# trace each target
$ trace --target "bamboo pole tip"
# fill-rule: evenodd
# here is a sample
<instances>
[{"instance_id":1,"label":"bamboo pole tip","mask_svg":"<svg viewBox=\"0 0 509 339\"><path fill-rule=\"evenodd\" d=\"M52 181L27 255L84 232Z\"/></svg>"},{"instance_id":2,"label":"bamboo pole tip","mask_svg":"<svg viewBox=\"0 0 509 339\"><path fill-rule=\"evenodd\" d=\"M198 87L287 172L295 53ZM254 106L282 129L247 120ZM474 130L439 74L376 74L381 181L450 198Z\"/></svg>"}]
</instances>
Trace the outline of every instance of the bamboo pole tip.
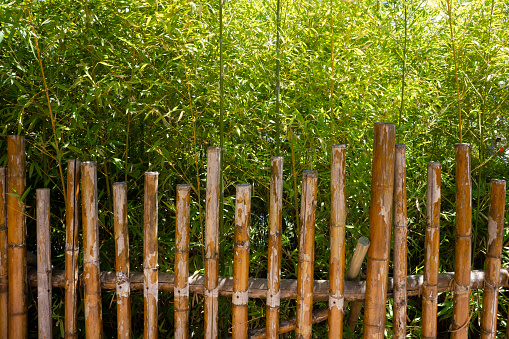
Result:
<instances>
[{"instance_id":1,"label":"bamboo pole tip","mask_svg":"<svg viewBox=\"0 0 509 339\"><path fill-rule=\"evenodd\" d=\"M247 184L243 183L245 184L237 184L236 187L239 188L250 188L251 186L251 184Z\"/></svg>"},{"instance_id":2,"label":"bamboo pole tip","mask_svg":"<svg viewBox=\"0 0 509 339\"><path fill-rule=\"evenodd\" d=\"M383 128L394 129L396 125L394 123L382 122L376 122L375 125L375 127Z\"/></svg>"},{"instance_id":3,"label":"bamboo pole tip","mask_svg":"<svg viewBox=\"0 0 509 339\"><path fill-rule=\"evenodd\" d=\"M282 162L284 158L283 156L271 156L271 162Z\"/></svg>"},{"instance_id":4,"label":"bamboo pole tip","mask_svg":"<svg viewBox=\"0 0 509 339\"><path fill-rule=\"evenodd\" d=\"M470 149L470 143L455 143L455 145L454 145L456 149Z\"/></svg>"},{"instance_id":5,"label":"bamboo pole tip","mask_svg":"<svg viewBox=\"0 0 509 339\"><path fill-rule=\"evenodd\" d=\"M178 184L177 186L177 190L188 191L190 191L192 186L193 185L187 184Z\"/></svg>"},{"instance_id":6,"label":"bamboo pole tip","mask_svg":"<svg viewBox=\"0 0 509 339\"><path fill-rule=\"evenodd\" d=\"M501 185L505 186L506 185L506 181L502 179L491 179L491 183L494 185Z\"/></svg>"},{"instance_id":7,"label":"bamboo pole tip","mask_svg":"<svg viewBox=\"0 0 509 339\"><path fill-rule=\"evenodd\" d=\"M357 243L362 245L365 246L369 246L370 244L370 242L368 238L363 236L359 238Z\"/></svg>"},{"instance_id":8,"label":"bamboo pole tip","mask_svg":"<svg viewBox=\"0 0 509 339\"><path fill-rule=\"evenodd\" d=\"M347 148L348 147L344 144L336 144L332 145L332 147L333 152L335 150L346 150Z\"/></svg>"},{"instance_id":9,"label":"bamboo pole tip","mask_svg":"<svg viewBox=\"0 0 509 339\"><path fill-rule=\"evenodd\" d=\"M212 152L212 153L216 152L220 152L221 150L221 148L216 146L210 146L212 147L208 147L207 150L208 152Z\"/></svg>"},{"instance_id":10,"label":"bamboo pole tip","mask_svg":"<svg viewBox=\"0 0 509 339\"><path fill-rule=\"evenodd\" d=\"M303 178L318 178L318 172L316 171L309 170L305 170L302 172Z\"/></svg>"},{"instance_id":11,"label":"bamboo pole tip","mask_svg":"<svg viewBox=\"0 0 509 339\"><path fill-rule=\"evenodd\" d=\"M158 172L154 172L148 171L144 173L145 175L145 177L158 177L159 173Z\"/></svg>"},{"instance_id":12,"label":"bamboo pole tip","mask_svg":"<svg viewBox=\"0 0 509 339\"><path fill-rule=\"evenodd\" d=\"M405 151L406 149L406 144L402 143L396 143L395 146L396 150L401 151Z\"/></svg>"},{"instance_id":13,"label":"bamboo pole tip","mask_svg":"<svg viewBox=\"0 0 509 339\"><path fill-rule=\"evenodd\" d=\"M66 161L69 165L69 163L73 163L75 162L80 163L80 160L78 159L69 159Z\"/></svg>"},{"instance_id":14,"label":"bamboo pole tip","mask_svg":"<svg viewBox=\"0 0 509 339\"><path fill-rule=\"evenodd\" d=\"M8 135L7 138L8 141L16 143L24 143L25 139L25 137L24 136L16 135Z\"/></svg>"},{"instance_id":15,"label":"bamboo pole tip","mask_svg":"<svg viewBox=\"0 0 509 339\"><path fill-rule=\"evenodd\" d=\"M127 183L125 182L116 182L112 185L115 189L115 187L120 188L122 188L127 187Z\"/></svg>"},{"instance_id":16,"label":"bamboo pole tip","mask_svg":"<svg viewBox=\"0 0 509 339\"><path fill-rule=\"evenodd\" d=\"M40 189L36 189L36 193L39 194L40 191L40 194L49 194L50 190L49 188L38 188Z\"/></svg>"},{"instance_id":17,"label":"bamboo pole tip","mask_svg":"<svg viewBox=\"0 0 509 339\"><path fill-rule=\"evenodd\" d=\"M440 169L441 167L441 163L437 162L429 162L428 164L428 168L431 169Z\"/></svg>"},{"instance_id":18,"label":"bamboo pole tip","mask_svg":"<svg viewBox=\"0 0 509 339\"><path fill-rule=\"evenodd\" d=\"M84 167L91 167L91 166L95 167L97 163L94 161L85 161L81 163L81 166Z\"/></svg>"}]
</instances>

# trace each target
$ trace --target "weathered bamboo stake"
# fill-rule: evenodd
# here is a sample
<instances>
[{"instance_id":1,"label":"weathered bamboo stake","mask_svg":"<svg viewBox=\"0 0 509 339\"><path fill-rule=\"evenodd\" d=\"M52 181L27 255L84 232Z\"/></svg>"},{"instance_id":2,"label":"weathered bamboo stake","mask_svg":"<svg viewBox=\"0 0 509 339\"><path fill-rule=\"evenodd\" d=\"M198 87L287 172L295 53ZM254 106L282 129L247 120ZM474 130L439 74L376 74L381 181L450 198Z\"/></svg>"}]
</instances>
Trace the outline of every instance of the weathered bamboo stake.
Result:
<instances>
[{"instance_id":1,"label":"weathered bamboo stake","mask_svg":"<svg viewBox=\"0 0 509 339\"><path fill-rule=\"evenodd\" d=\"M4 167L0 167L0 338L8 338L8 265L7 254L8 250L7 233L7 194L6 196L7 188L7 169Z\"/></svg>"},{"instance_id":2,"label":"weathered bamboo stake","mask_svg":"<svg viewBox=\"0 0 509 339\"><path fill-rule=\"evenodd\" d=\"M66 236L65 259L66 280L65 291L65 319L64 330L66 339L77 338L77 306L76 302L78 273L78 256L79 252L78 233L78 217L79 211L78 204L79 192L80 170L81 160L73 159L68 161L66 209Z\"/></svg>"},{"instance_id":3,"label":"weathered bamboo stake","mask_svg":"<svg viewBox=\"0 0 509 339\"><path fill-rule=\"evenodd\" d=\"M369 248L370 243L368 238L364 237L360 237L357 242L355 250L353 255L351 261L346 277L346 281L352 281L356 280L359 274L363 262ZM356 301L351 303L349 316L348 321L348 326L351 331L354 331L356 326L363 303L364 302Z\"/></svg>"},{"instance_id":4,"label":"weathered bamboo stake","mask_svg":"<svg viewBox=\"0 0 509 339\"><path fill-rule=\"evenodd\" d=\"M129 240L127 210L127 184L124 182L117 182L113 184L113 200L114 222L115 245L116 259L116 284L117 306L117 328L118 338L127 339L131 339L131 318L130 275L129 250Z\"/></svg>"},{"instance_id":5,"label":"weathered bamboo stake","mask_svg":"<svg viewBox=\"0 0 509 339\"><path fill-rule=\"evenodd\" d=\"M311 338L312 332L313 287L314 265L314 244L317 190L318 173L315 171L303 171L301 203L301 228L299 234L299 248L298 271L297 289L296 330L296 338L302 339Z\"/></svg>"},{"instance_id":6,"label":"weathered bamboo stake","mask_svg":"<svg viewBox=\"0 0 509 339\"><path fill-rule=\"evenodd\" d=\"M188 312L189 300L189 286L188 282L189 274L189 261L190 211L190 197L191 185L183 184L179 184L177 188L176 217L175 263L175 280L174 299L175 339L187 339L189 336Z\"/></svg>"},{"instance_id":7,"label":"weathered bamboo stake","mask_svg":"<svg viewBox=\"0 0 509 339\"><path fill-rule=\"evenodd\" d=\"M37 305L38 315L38 338L52 339L52 287L51 282L52 278L51 257L50 232L50 189L37 189L36 193L37 197L37 269L38 291L38 301Z\"/></svg>"},{"instance_id":8,"label":"weathered bamboo stake","mask_svg":"<svg viewBox=\"0 0 509 339\"><path fill-rule=\"evenodd\" d=\"M218 232L219 224L219 206L220 184L220 164L221 148L217 147L209 147L207 151L208 152L207 159L206 213L205 228L205 284L204 288L205 300L204 310L205 322L205 339L217 339L218 335L218 265L219 254L218 252L219 240L219 236Z\"/></svg>"},{"instance_id":9,"label":"weathered bamboo stake","mask_svg":"<svg viewBox=\"0 0 509 339\"><path fill-rule=\"evenodd\" d=\"M491 182L491 190L488 228L487 251L486 255L485 274L482 314L481 323L481 339L495 339L497 330L498 293L500 285L500 274L504 224L505 206L506 184L505 180L499 180L493 179Z\"/></svg>"},{"instance_id":10,"label":"weathered bamboo stake","mask_svg":"<svg viewBox=\"0 0 509 339\"><path fill-rule=\"evenodd\" d=\"M452 339L468 338L468 329L470 306L470 282L471 260L471 233L472 193L470 169L470 144L462 143L455 144L456 162L456 236L455 259L455 269L453 307L452 334Z\"/></svg>"},{"instance_id":11,"label":"weathered bamboo stake","mask_svg":"<svg viewBox=\"0 0 509 339\"><path fill-rule=\"evenodd\" d=\"M234 265L233 267L234 273L233 277L232 316L232 334L233 338L247 338L248 330L248 303L249 299L248 292L249 270L250 225L251 203L251 185L247 184L240 184L236 188L235 225Z\"/></svg>"},{"instance_id":12,"label":"weathered bamboo stake","mask_svg":"<svg viewBox=\"0 0 509 339\"><path fill-rule=\"evenodd\" d=\"M394 207L394 237L393 270L394 279L393 324L393 338L397 338L401 339L406 338L407 304L406 284L407 280L407 215L406 192L406 144L396 144L395 148Z\"/></svg>"},{"instance_id":13,"label":"weathered bamboo stake","mask_svg":"<svg viewBox=\"0 0 509 339\"><path fill-rule=\"evenodd\" d=\"M342 338L343 332L344 300L345 258L345 237L346 215L346 187L345 183L346 161L346 145L333 145L331 155L331 213L330 236L330 258L329 281L329 293L328 338Z\"/></svg>"},{"instance_id":14,"label":"weathered bamboo stake","mask_svg":"<svg viewBox=\"0 0 509 339\"><path fill-rule=\"evenodd\" d=\"M144 210L144 301L144 320L145 324L144 331L144 339L156 339L158 336L158 240L157 236L158 230L158 172L145 172L145 179Z\"/></svg>"},{"instance_id":15,"label":"weathered bamboo stake","mask_svg":"<svg viewBox=\"0 0 509 339\"><path fill-rule=\"evenodd\" d=\"M83 238L83 263L84 285L84 293L85 301L84 305L85 315L85 332L86 338L95 339L102 338L102 311L100 278L99 249L98 210L97 191L97 171L95 162L81 162L82 208Z\"/></svg>"},{"instance_id":16,"label":"weathered bamboo stake","mask_svg":"<svg viewBox=\"0 0 509 339\"><path fill-rule=\"evenodd\" d=\"M383 338L385 327L386 304L387 292L390 247L393 201L395 137L395 125L387 123L375 123L372 175L369 237L371 244L368 251L367 262L366 295L364 325L364 338Z\"/></svg>"},{"instance_id":17,"label":"weathered bamboo stake","mask_svg":"<svg viewBox=\"0 0 509 339\"><path fill-rule=\"evenodd\" d=\"M26 173L25 160L25 138L21 136L8 136L7 140L8 148L8 168L7 181L8 189L7 204L8 240L8 282L9 288L8 303L9 315L8 328L9 338L26 338L28 334L27 321L27 287L26 236L25 203L22 199L25 192L25 177Z\"/></svg>"},{"instance_id":18,"label":"weathered bamboo stake","mask_svg":"<svg viewBox=\"0 0 509 339\"><path fill-rule=\"evenodd\" d=\"M282 228L282 212L283 190L283 157L271 157L270 201L269 222L269 236L268 259L267 288L266 311L266 325L267 337L271 339L277 339L279 336L279 317L280 295L281 250Z\"/></svg>"},{"instance_id":19,"label":"weathered bamboo stake","mask_svg":"<svg viewBox=\"0 0 509 339\"><path fill-rule=\"evenodd\" d=\"M426 203L427 209L427 224L425 242L425 259L423 281L422 310L422 320L421 324L422 334L422 338L437 338L437 332L438 273L439 265L440 216L441 205L441 167L440 163L428 163L428 170Z\"/></svg>"}]
</instances>

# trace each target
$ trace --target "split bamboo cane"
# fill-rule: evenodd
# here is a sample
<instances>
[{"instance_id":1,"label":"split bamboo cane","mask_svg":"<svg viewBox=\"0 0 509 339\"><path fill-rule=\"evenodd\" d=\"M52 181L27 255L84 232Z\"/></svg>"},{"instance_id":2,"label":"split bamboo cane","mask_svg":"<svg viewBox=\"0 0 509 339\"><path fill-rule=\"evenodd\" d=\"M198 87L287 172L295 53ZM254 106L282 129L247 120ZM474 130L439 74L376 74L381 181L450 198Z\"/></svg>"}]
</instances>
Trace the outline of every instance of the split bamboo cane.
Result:
<instances>
[{"instance_id":1,"label":"split bamboo cane","mask_svg":"<svg viewBox=\"0 0 509 339\"><path fill-rule=\"evenodd\" d=\"M8 268L7 251L8 253L7 230L7 194L6 196L7 188L7 169L4 167L0 167L0 338L8 338Z\"/></svg>"},{"instance_id":2,"label":"split bamboo cane","mask_svg":"<svg viewBox=\"0 0 509 339\"><path fill-rule=\"evenodd\" d=\"M342 338L343 332L344 300L345 258L345 238L346 216L346 187L345 183L346 161L346 145L333 145L331 156L331 213L330 236L330 259L329 282L329 295L328 338Z\"/></svg>"},{"instance_id":3,"label":"split bamboo cane","mask_svg":"<svg viewBox=\"0 0 509 339\"><path fill-rule=\"evenodd\" d=\"M189 322L188 318L189 296L189 286L188 282L189 272L189 240L190 218L190 197L191 185L183 184L177 186L176 219L175 261L175 282L174 297L175 339L187 339L189 336Z\"/></svg>"},{"instance_id":4,"label":"split bamboo cane","mask_svg":"<svg viewBox=\"0 0 509 339\"><path fill-rule=\"evenodd\" d=\"M301 228L299 234L299 250L298 269L297 292L297 299L296 322L297 326L295 334L297 339L304 339L311 338L312 332L313 287L314 267L314 244L317 190L318 172L309 170L303 171L301 205Z\"/></svg>"},{"instance_id":5,"label":"split bamboo cane","mask_svg":"<svg viewBox=\"0 0 509 339\"><path fill-rule=\"evenodd\" d=\"M158 336L158 240L157 236L158 230L158 172L145 172L145 179L144 210L144 321L145 325L144 330L144 339L156 339Z\"/></svg>"},{"instance_id":6,"label":"split bamboo cane","mask_svg":"<svg viewBox=\"0 0 509 339\"><path fill-rule=\"evenodd\" d=\"M130 273L129 250L129 240L127 210L127 184L124 182L118 182L113 184L113 201L114 223L116 262L116 285L117 307L117 334L119 339L131 339L131 320Z\"/></svg>"},{"instance_id":7,"label":"split bamboo cane","mask_svg":"<svg viewBox=\"0 0 509 339\"><path fill-rule=\"evenodd\" d=\"M209 147L207 151L207 169L206 204L205 237L205 284L204 288L205 300L204 310L205 322L205 339L217 339L218 335L218 263L219 255L218 251L219 241L219 236L218 232L219 224L219 207L220 185L220 164L221 148L217 147Z\"/></svg>"},{"instance_id":8,"label":"split bamboo cane","mask_svg":"<svg viewBox=\"0 0 509 339\"><path fill-rule=\"evenodd\" d=\"M455 269L453 307L452 331L452 339L467 338L470 318L469 314L470 310L470 282L471 260L471 224L472 202L472 193L470 169L470 144L459 143L455 145L456 161L456 236L455 259Z\"/></svg>"},{"instance_id":9,"label":"split bamboo cane","mask_svg":"<svg viewBox=\"0 0 509 339\"><path fill-rule=\"evenodd\" d=\"M248 303L249 299L248 292L249 270L250 225L251 203L251 185L247 184L243 184L236 187L235 224L234 266L233 267L234 273L233 277L232 314L232 334L233 338L241 339L247 338L248 332Z\"/></svg>"},{"instance_id":10,"label":"split bamboo cane","mask_svg":"<svg viewBox=\"0 0 509 339\"><path fill-rule=\"evenodd\" d=\"M491 182L491 191L488 225L487 253L486 254L485 275L482 313L481 324L481 339L495 339L497 331L498 293L500 285L500 274L504 224L506 187L506 181L493 179Z\"/></svg>"},{"instance_id":11,"label":"split bamboo cane","mask_svg":"<svg viewBox=\"0 0 509 339\"><path fill-rule=\"evenodd\" d=\"M370 245L369 239L365 237L360 237L357 242L355 250L353 255L351 261L346 277L346 281L355 281L360 273L361 267ZM355 301L351 303L349 317L347 323L350 330L354 331L356 326L363 303L359 301Z\"/></svg>"},{"instance_id":12,"label":"split bamboo cane","mask_svg":"<svg viewBox=\"0 0 509 339\"><path fill-rule=\"evenodd\" d=\"M37 197L37 266L38 296L37 308L38 312L38 338L47 339L52 339L52 286L51 281L52 277L51 258L50 231L50 189L37 189L36 193Z\"/></svg>"},{"instance_id":13,"label":"split bamboo cane","mask_svg":"<svg viewBox=\"0 0 509 339\"><path fill-rule=\"evenodd\" d=\"M425 259L423 281L422 310L422 320L421 324L422 338L437 338L437 319L438 285L439 254L441 195L441 167L440 163L428 163L428 170L426 203L427 209L427 224L425 242Z\"/></svg>"},{"instance_id":14,"label":"split bamboo cane","mask_svg":"<svg viewBox=\"0 0 509 339\"><path fill-rule=\"evenodd\" d=\"M369 231L370 243L367 260L366 295L364 325L364 338L384 338L387 293L392 215L394 186L395 142L395 125L387 123L375 123L372 175L370 217L370 227Z\"/></svg>"},{"instance_id":15,"label":"split bamboo cane","mask_svg":"<svg viewBox=\"0 0 509 339\"><path fill-rule=\"evenodd\" d=\"M83 264L84 286L85 334L86 338L95 339L102 338L102 308L101 297L99 253L98 205L97 196L97 171L95 162L81 162L82 208L83 236Z\"/></svg>"},{"instance_id":16,"label":"split bamboo cane","mask_svg":"<svg viewBox=\"0 0 509 339\"><path fill-rule=\"evenodd\" d=\"M271 157L270 201L269 222L269 236L268 259L266 314L266 324L267 338L272 339L277 339L279 336L279 317L280 295L281 250L282 228L282 212L283 190L283 157Z\"/></svg>"},{"instance_id":17,"label":"split bamboo cane","mask_svg":"<svg viewBox=\"0 0 509 339\"><path fill-rule=\"evenodd\" d=\"M8 169L7 182L9 194L7 198L8 246L8 278L9 292L8 301L9 315L8 328L9 338L27 338L27 289L26 281L27 273L26 250L26 236L25 203L22 199L25 192L25 177L26 173L25 160L25 138L21 136L8 136L7 142L8 146Z\"/></svg>"}]
</instances>

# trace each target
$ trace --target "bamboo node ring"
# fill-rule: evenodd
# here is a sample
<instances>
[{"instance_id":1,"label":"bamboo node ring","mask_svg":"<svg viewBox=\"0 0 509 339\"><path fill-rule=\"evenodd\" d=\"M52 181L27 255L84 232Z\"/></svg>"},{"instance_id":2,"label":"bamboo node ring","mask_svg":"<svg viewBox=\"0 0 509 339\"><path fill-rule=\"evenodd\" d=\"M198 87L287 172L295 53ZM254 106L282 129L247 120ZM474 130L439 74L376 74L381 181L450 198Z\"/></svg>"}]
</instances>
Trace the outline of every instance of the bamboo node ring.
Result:
<instances>
[{"instance_id":1,"label":"bamboo node ring","mask_svg":"<svg viewBox=\"0 0 509 339\"><path fill-rule=\"evenodd\" d=\"M248 291L241 292L239 291L235 291L237 292L233 292L232 299L232 303L233 305L242 306L246 306L248 303L249 298Z\"/></svg>"}]
</instances>

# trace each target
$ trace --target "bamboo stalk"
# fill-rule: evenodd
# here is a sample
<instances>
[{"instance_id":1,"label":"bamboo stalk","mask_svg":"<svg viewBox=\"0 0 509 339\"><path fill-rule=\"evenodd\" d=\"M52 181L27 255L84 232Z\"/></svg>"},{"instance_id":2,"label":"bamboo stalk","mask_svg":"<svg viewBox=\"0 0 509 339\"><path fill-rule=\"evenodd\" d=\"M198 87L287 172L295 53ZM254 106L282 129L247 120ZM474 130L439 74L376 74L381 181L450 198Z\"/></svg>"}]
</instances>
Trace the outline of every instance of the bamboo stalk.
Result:
<instances>
[{"instance_id":1,"label":"bamboo stalk","mask_svg":"<svg viewBox=\"0 0 509 339\"><path fill-rule=\"evenodd\" d=\"M205 238L205 249L206 253L205 258L205 303L204 307L205 325L205 339L217 339L218 335L218 251L219 236L218 232L219 224L219 206L220 184L220 168L221 148L215 147L208 147L207 172L206 203Z\"/></svg>"},{"instance_id":2,"label":"bamboo stalk","mask_svg":"<svg viewBox=\"0 0 509 339\"><path fill-rule=\"evenodd\" d=\"M428 170L426 203L427 209L427 224L425 242L425 259L423 281L422 310L422 321L421 326L423 338L437 338L437 317L438 287L439 254L441 195L441 167L440 163L428 163Z\"/></svg>"},{"instance_id":3,"label":"bamboo stalk","mask_svg":"<svg viewBox=\"0 0 509 339\"><path fill-rule=\"evenodd\" d=\"M8 250L7 219L7 168L3 167L0 167L0 338L8 338L8 265L7 254Z\"/></svg>"},{"instance_id":4,"label":"bamboo stalk","mask_svg":"<svg viewBox=\"0 0 509 339\"><path fill-rule=\"evenodd\" d=\"M271 164L270 202L269 221L269 233L268 256L267 290L266 311L266 325L267 337L271 339L277 339L279 332L279 317L280 295L281 250L282 230L282 212L283 190L283 157L271 157Z\"/></svg>"},{"instance_id":5,"label":"bamboo stalk","mask_svg":"<svg viewBox=\"0 0 509 339\"><path fill-rule=\"evenodd\" d=\"M490 209L489 210L488 229L487 250L486 256L485 275L482 313L481 328L481 339L495 339L497 330L498 293L500 285L500 273L503 238L505 207L506 183L504 180L500 180L492 179L491 184Z\"/></svg>"},{"instance_id":6,"label":"bamboo stalk","mask_svg":"<svg viewBox=\"0 0 509 339\"><path fill-rule=\"evenodd\" d=\"M27 338L27 288L26 236L25 203L23 200L26 185L25 180L26 173L25 160L25 138L21 136L8 136L7 140L8 148L7 156L8 158L8 167L7 182L8 188L7 205L8 241L8 283L9 287L8 304L8 338Z\"/></svg>"},{"instance_id":7,"label":"bamboo stalk","mask_svg":"<svg viewBox=\"0 0 509 339\"><path fill-rule=\"evenodd\" d=\"M97 191L97 171L95 162L81 162L82 208L83 236L83 262L84 288L85 332L86 338L95 339L102 338L102 311L100 278L99 249L98 210Z\"/></svg>"},{"instance_id":8,"label":"bamboo stalk","mask_svg":"<svg viewBox=\"0 0 509 339\"><path fill-rule=\"evenodd\" d=\"M156 339L158 336L158 240L157 236L158 230L158 172L145 172L145 179L144 210L144 321L145 325L144 330L144 339Z\"/></svg>"},{"instance_id":9,"label":"bamboo stalk","mask_svg":"<svg viewBox=\"0 0 509 339\"><path fill-rule=\"evenodd\" d=\"M38 301L37 305L38 315L38 338L52 339L52 288L51 281L52 277L51 258L50 231L50 189L37 189L36 193L37 197L37 269L38 291Z\"/></svg>"},{"instance_id":10,"label":"bamboo stalk","mask_svg":"<svg viewBox=\"0 0 509 339\"><path fill-rule=\"evenodd\" d=\"M78 240L78 216L79 212L78 205L79 192L80 170L81 163L79 159L68 160L66 209L66 236L65 259L66 280L64 301L65 307L64 335L66 339L74 339L78 337L77 330L77 306L76 302L77 290L79 245Z\"/></svg>"},{"instance_id":11,"label":"bamboo stalk","mask_svg":"<svg viewBox=\"0 0 509 339\"><path fill-rule=\"evenodd\" d=\"M364 237L360 237L357 242L355 250L353 255L351 261L346 277L346 281L352 281L356 280L359 274L363 262L369 248L370 243L368 238ZM359 301L356 301L351 304L350 308L350 312L348 320L348 326L351 331L354 331L356 326L363 303Z\"/></svg>"},{"instance_id":12,"label":"bamboo stalk","mask_svg":"<svg viewBox=\"0 0 509 339\"><path fill-rule=\"evenodd\" d=\"M364 325L364 338L383 338L385 327L385 322L390 246L393 200L395 137L395 125L386 123L375 123L372 175L370 218L370 227L369 231L370 243L367 260L366 295Z\"/></svg>"},{"instance_id":13,"label":"bamboo stalk","mask_svg":"<svg viewBox=\"0 0 509 339\"><path fill-rule=\"evenodd\" d=\"M345 238L346 216L346 187L345 183L346 161L346 145L333 145L331 156L331 213L330 236L330 260L329 283L329 295L328 338L342 338L343 332L344 300L345 258Z\"/></svg>"},{"instance_id":14,"label":"bamboo stalk","mask_svg":"<svg viewBox=\"0 0 509 339\"><path fill-rule=\"evenodd\" d=\"M456 162L456 236L455 259L454 293L453 302L452 339L468 338L468 329L470 306L470 282L471 260L471 242L472 192L470 170L470 144L459 143L455 144Z\"/></svg>"},{"instance_id":15,"label":"bamboo stalk","mask_svg":"<svg viewBox=\"0 0 509 339\"><path fill-rule=\"evenodd\" d=\"M124 182L118 182L113 184L113 202L114 222L115 244L116 262L115 266L116 272L117 317L117 328L118 338L131 339L131 313L130 280L129 245L128 220L127 215L127 184Z\"/></svg>"},{"instance_id":16,"label":"bamboo stalk","mask_svg":"<svg viewBox=\"0 0 509 339\"><path fill-rule=\"evenodd\" d=\"M302 339L311 338L312 330L313 289L314 261L314 243L316 208L317 187L318 173L315 171L307 171L303 171L301 205L301 228L299 234L299 252L298 269L297 292L297 303L296 320L297 326L295 334L297 338Z\"/></svg>"},{"instance_id":17,"label":"bamboo stalk","mask_svg":"<svg viewBox=\"0 0 509 339\"><path fill-rule=\"evenodd\" d=\"M174 297L175 339L187 339L189 336L189 322L188 318L189 296L189 286L188 282L189 274L189 240L190 218L190 197L191 185L182 185L177 185L176 220L175 260L175 282Z\"/></svg>"},{"instance_id":18,"label":"bamboo stalk","mask_svg":"<svg viewBox=\"0 0 509 339\"><path fill-rule=\"evenodd\" d=\"M249 257L250 233L251 195L251 185L247 184L240 184L236 188L235 225L234 265L233 267L234 273L233 279L232 314L232 334L233 338L247 338L248 330L248 307Z\"/></svg>"}]
</instances>

